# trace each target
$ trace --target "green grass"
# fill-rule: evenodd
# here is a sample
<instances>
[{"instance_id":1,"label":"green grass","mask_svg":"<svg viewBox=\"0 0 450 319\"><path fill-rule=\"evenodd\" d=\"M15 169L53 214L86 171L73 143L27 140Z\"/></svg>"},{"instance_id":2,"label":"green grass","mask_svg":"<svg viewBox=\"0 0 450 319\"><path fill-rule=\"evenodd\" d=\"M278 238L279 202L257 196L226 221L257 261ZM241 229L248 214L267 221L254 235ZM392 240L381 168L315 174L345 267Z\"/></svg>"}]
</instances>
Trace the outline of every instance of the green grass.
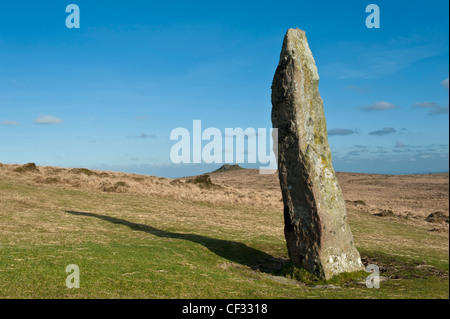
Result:
<instances>
[{"instance_id":1,"label":"green grass","mask_svg":"<svg viewBox=\"0 0 450 319\"><path fill-rule=\"evenodd\" d=\"M351 273L343 273L339 274L328 280L322 280L315 275L309 272L305 268L294 266L289 260L283 267L280 271L275 274L287 277L301 282L307 285L312 287L319 286L331 285L336 286L348 286L354 284L358 284L365 279L368 275L368 273L364 271L365 270Z\"/></svg>"},{"instance_id":2,"label":"green grass","mask_svg":"<svg viewBox=\"0 0 450 319\"><path fill-rule=\"evenodd\" d=\"M209 203L200 201L181 201L166 197L107 193L16 181L11 176L0 180L0 298L449 298L448 261L448 233L434 233L424 226L409 224L404 221L368 215L356 210L349 211L349 219L355 238L355 242L363 257L380 266L383 276L391 278L382 284L380 289L368 289L361 282L363 274L343 275L328 282L320 282L287 265L280 271L287 259L283 230L282 212L271 209ZM70 264L77 264L80 268L80 289L67 289L65 267ZM321 289L314 286L331 283L341 289ZM285 277L301 279L303 283Z\"/></svg>"}]
</instances>

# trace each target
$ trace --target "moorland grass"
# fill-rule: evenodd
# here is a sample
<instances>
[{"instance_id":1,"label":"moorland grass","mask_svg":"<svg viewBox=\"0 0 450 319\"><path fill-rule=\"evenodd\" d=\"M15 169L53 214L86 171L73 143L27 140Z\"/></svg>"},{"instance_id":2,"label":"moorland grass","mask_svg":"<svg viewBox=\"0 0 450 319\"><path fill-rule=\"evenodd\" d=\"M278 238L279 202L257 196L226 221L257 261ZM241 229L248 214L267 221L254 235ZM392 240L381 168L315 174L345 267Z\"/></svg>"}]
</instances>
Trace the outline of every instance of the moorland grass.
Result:
<instances>
[{"instance_id":1,"label":"moorland grass","mask_svg":"<svg viewBox=\"0 0 450 319\"><path fill-rule=\"evenodd\" d=\"M0 181L0 298L449 298L449 278L448 233L429 232L429 227L410 224L401 220L374 216L355 209L349 210L349 219L357 246L364 260L380 265L382 275L388 278L379 289L368 289L361 282L362 273L355 277L343 275L328 282L315 281L304 274L297 275L287 262L287 254L283 232L282 212L270 207L258 207L231 203L204 201L199 196L192 199L178 199L152 194L112 193L44 183L28 182L11 175L3 175ZM66 267L69 263L80 266L80 289L69 289L65 287ZM332 284L339 289L316 288L324 284ZM288 280L276 280L282 276Z\"/></svg>"}]
</instances>

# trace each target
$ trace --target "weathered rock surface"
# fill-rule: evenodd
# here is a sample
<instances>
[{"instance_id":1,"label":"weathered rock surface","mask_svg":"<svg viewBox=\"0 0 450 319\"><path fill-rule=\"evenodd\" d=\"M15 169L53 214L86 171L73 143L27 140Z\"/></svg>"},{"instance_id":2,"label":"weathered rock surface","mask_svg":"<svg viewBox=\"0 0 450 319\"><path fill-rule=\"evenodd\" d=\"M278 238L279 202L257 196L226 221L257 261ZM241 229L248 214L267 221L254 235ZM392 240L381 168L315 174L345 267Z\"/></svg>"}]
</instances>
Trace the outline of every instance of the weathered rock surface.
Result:
<instances>
[{"instance_id":1,"label":"weathered rock surface","mask_svg":"<svg viewBox=\"0 0 450 319\"><path fill-rule=\"evenodd\" d=\"M284 204L285 234L289 254L293 264L302 267L324 279L328 279L342 272L362 271L363 267L359 253L354 245L352 233L348 224L344 198L333 168L322 101L318 88L319 78L316 65L308 44L305 32L298 29L289 29L285 37L279 63L272 85L272 119L273 127L278 129L278 169Z\"/></svg>"}]
</instances>

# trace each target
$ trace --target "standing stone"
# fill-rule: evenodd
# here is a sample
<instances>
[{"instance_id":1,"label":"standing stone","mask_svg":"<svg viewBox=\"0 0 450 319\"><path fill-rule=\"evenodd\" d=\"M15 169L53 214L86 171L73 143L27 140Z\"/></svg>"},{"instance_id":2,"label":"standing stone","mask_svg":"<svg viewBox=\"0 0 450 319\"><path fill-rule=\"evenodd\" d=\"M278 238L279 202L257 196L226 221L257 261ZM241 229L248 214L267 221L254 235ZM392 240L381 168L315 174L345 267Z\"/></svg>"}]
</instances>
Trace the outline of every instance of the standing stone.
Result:
<instances>
[{"instance_id":1,"label":"standing stone","mask_svg":"<svg viewBox=\"0 0 450 319\"><path fill-rule=\"evenodd\" d=\"M290 259L294 265L303 267L323 279L328 279L340 273L358 271L364 269L359 253L354 245L352 233L348 224L344 198L333 168L327 133L323 104L318 89L319 78L316 65L308 44L305 32L298 29L289 29L285 37L278 67L275 74L272 86L272 119L273 127L278 129L278 170L284 205L285 235Z\"/></svg>"}]
</instances>

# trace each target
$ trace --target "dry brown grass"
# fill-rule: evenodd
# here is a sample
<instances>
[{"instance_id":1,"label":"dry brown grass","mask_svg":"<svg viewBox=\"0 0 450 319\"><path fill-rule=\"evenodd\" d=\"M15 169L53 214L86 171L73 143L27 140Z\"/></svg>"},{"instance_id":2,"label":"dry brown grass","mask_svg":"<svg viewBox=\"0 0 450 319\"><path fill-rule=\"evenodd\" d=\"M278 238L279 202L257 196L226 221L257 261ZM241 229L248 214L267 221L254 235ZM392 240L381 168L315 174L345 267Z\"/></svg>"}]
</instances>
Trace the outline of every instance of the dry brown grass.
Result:
<instances>
[{"instance_id":1,"label":"dry brown grass","mask_svg":"<svg viewBox=\"0 0 450 319\"><path fill-rule=\"evenodd\" d=\"M174 179L123 173L98 171L81 168L70 169L54 167L39 167L30 170L31 165L23 166L2 164L0 168L0 178L8 176L27 184L36 186L41 185L53 185L57 187L96 191L110 193L122 193L148 195L154 195L186 201L199 201L220 204L237 204L256 208L261 207L272 209L282 210L282 199L277 174L267 175L260 175L258 170L246 169L209 174L210 179L203 182L197 182L203 177L190 177L178 179ZM337 173L348 207L384 217L392 217L401 218L414 223L425 223L428 215L441 211L448 219L449 207L449 174L407 175L403 176L345 173ZM448 223L441 223L434 226L439 230L448 231Z\"/></svg>"},{"instance_id":2,"label":"dry brown grass","mask_svg":"<svg viewBox=\"0 0 450 319\"><path fill-rule=\"evenodd\" d=\"M19 297L145 297L255 298L268 297L282 298L319 297L399 297L448 296L448 280L429 277L415 280L389 281L378 291L361 288L342 289L338 292L311 290L280 282L255 269L277 269L274 265L287 258L283 229L282 202L276 175L259 175L257 171L247 170L209 174L212 181L204 177L198 180L221 187L205 187L188 181L196 178L170 179L121 173L47 167L20 173L14 171L20 165L0 165L0 241L3 256L0 260L0 296ZM373 215L380 209L389 209L387 203L395 203L394 197L400 186L390 185L364 189L375 182L370 175L339 174L348 204L349 219L357 246L364 257L393 259L398 267L403 261L448 270L448 232L431 232L432 227L442 229L442 224L427 222L423 219L403 219L393 206L394 217L378 217ZM432 175L430 183L425 182L425 177L411 178L410 184L401 187L409 188L414 197L415 180L433 195L420 199L435 209L444 211L448 195L442 204L434 198L446 190L444 181L448 180L448 175ZM85 289L76 294L65 289L64 280L54 274L64 271L66 265L75 262L96 275L82 277ZM398 200L420 216L420 206Z\"/></svg>"},{"instance_id":3,"label":"dry brown grass","mask_svg":"<svg viewBox=\"0 0 450 319\"><path fill-rule=\"evenodd\" d=\"M345 173L337 173L338 177L348 208L363 211L369 214L400 218L415 223L424 223L428 216L436 212L442 212L448 219L449 211L449 174L403 175L388 175ZM244 170L211 174L211 182L224 186L232 186L247 194L257 194L258 200L258 205L264 204L268 206L281 208L282 204L278 178L278 174L268 175L260 175L257 170ZM448 231L448 222L438 227Z\"/></svg>"},{"instance_id":4,"label":"dry brown grass","mask_svg":"<svg viewBox=\"0 0 450 319\"><path fill-rule=\"evenodd\" d=\"M215 187L215 183L210 185L212 187L205 187L205 183L191 183L189 178L183 179L172 179L150 176L90 170L82 168L69 169L54 167L38 167L37 170L22 172L20 165L3 164L0 168L0 177L12 177L16 180L35 186L44 185L51 185L64 188L72 188L113 193L122 193L154 195L188 201L203 201L213 203L235 203L256 206L280 207L281 194L274 194L264 189L250 190L231 185L220 185L223 187ZM273 196L277 196L277 200L273 201L268 200Z\"/></svg>"}]
</instances>

